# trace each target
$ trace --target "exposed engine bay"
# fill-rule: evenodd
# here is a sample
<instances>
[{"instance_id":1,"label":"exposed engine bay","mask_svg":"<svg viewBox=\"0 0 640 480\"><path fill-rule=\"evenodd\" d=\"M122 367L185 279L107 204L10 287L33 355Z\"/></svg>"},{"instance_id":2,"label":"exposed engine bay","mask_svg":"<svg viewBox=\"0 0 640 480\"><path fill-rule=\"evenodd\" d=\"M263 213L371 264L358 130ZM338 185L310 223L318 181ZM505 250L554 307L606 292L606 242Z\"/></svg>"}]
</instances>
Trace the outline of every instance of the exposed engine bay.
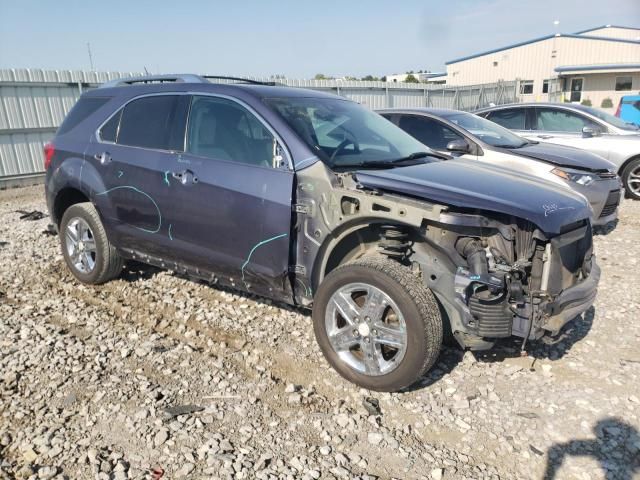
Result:
<instances>
[{"instance_id":1,"label":"exposed engine bay","mask_svg":"<svg viewBox=\"0 0 640 480\"><path fill-rule=\"evenodd\" d=\"M567 322L587 309L595 298L599 269L594 268L590 225L587 219L563 225L558 235L548 235L530 221L507 214L446 206L375 189L362 187L352 175L346 174L332 179L329 174L323 181L304 182L298 186L298 231L297 258L302 265L299 271L312 275L301 280L316 286L325 274L337 265L364 255L381 254L400 262L422 277L425 285L433 291L454 337L462 347L478 350L491 348L497 339L516 335L526 340L539 338L546 332L555 333ZM305 265L304 258L316 259L316 263ZM311 300L300 296L299 303Z\"/></svg>"}]
</instances>

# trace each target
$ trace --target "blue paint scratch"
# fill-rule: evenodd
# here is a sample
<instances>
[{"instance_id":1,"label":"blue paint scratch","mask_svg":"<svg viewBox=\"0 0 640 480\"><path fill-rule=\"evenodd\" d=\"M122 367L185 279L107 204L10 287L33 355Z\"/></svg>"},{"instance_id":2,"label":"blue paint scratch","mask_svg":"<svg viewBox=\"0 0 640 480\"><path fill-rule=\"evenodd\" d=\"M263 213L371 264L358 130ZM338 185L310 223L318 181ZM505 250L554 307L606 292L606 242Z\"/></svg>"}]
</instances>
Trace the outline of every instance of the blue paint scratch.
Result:
<instances>
[{"instance_id":1,"label":"blue paint scratch","mask_svg":"<svg viewBox=\"0 0 640 480\"><path fill-rule=\"evenodd\" d=\"M256 249L257 249L261 246L278 239L288 236L288 234L284 233L262 241L257 244L251 249L247 258L241 268L242 280L245 285L245 288L249 288L247 283L245 281L245 268L249 263L252 256Z\"/></svg>"},{"instance_id":2,"label":"blue paint scratch","mask_svg":"<svg viewBox=\"0 0 640 480\"><path fill-rule=\"evenodd\" d=\"M122 177L124 173L123 171L119 170L118 173L118 178Z\"/></svg>"},{"instance_id":3,"label":"blue paint scratch","mask_svg":"<svg viewBox=\"0 0 640 480\"><path fill-rule=\"evenodd\" d=\"M304 294L309 297L311 297L311 289L305 285L305 284L303 281L296 277L296 279L295 280L301 284L304 290Z\"/></svg>"},{"instance_id":4,"label":"blue paint scratch","mask_svg":"<svg viewBox=\"0 0 640 480\"><path fill-rule=\"evenodd\" d=\"M169 171L165 171L164 174L164 182L168 185L166 186L170 186L170 182L168 176L168 174L171 172Z\"/></svg>"},{"instance_id":5,"label":"blue paint scratch","mask_svg":"<svg viewBox=\"0 0 640 480\"><path fill-rule=\"evenodd\" d=\"M149 198L154 205L157 211L158 215L158 227L154 230L147 229L140 227L134 225L134 227L142 231L149 233L156 233L160 230L162 223L162 217L160 209L155 201L150 195L143 191L135 187L126 185L124 186L118 186L96 194L97 195L106 195L113 191L121 189L129 189L141 194Z\"/></svg>"},{"instance_id":6,"label":"blue paint scratch","mask_svg":"<svg viewBox=\"0 0 640 480\"><path fill-rule=\"evenodd\" d=\"M168 235L171 241L172 240L173 240L172 234L171 229L172 231L172 224L169 224L168 231Z\"/></svg>"}]
</instances>

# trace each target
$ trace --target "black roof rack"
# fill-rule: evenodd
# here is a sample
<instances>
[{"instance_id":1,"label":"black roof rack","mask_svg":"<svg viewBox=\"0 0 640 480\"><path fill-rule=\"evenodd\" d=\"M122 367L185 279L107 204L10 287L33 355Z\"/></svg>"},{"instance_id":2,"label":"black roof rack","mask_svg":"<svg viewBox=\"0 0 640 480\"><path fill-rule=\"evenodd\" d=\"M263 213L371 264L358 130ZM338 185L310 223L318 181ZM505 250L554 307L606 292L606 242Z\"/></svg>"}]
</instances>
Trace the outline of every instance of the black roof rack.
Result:
<instances>
[{"instance_id":1,"label":"black roof rack","mask_svg":"<svg viewBox=\"0 0 640 480\"><path fill-rule=\"evenodd\" d=\"M204 75L186 74L171 74L169 75L151 75L132 77L119 78L103 83L99 88L107 88L138 84L165 83L212 83L208 80L227 80L244 83L258 85L263 85L274 86L279 84L275 82L265 82L246 78L229 76Z\"/></svg>"},{"instance_id":2,"label":"black roof rack","mask_svg":"<svg viewBox=\"0 0 640 480\"><path fill-rule=\"evenodd\" d=\"M173 75L152 75L133 77L120 78L109 81L101 85L100 88L118 87L119 86L131 85L139 83L167 83L171 82L184 83L207 83L209 82L199 75L189 74L177 74Z\"/></svg>"},{"instance_id":3,"label":"black roof rack","mask_svg":"<svg viewBox=\"0 0 640 480\"><path fill-rule=\"evenodd\" d=\"M224 80L229 80L258 85L263 85L274 86L278 84L272 81L268 82L239 77L229 76L205 75L201 77L205 79Z\"/></svg>"}]
</instances>

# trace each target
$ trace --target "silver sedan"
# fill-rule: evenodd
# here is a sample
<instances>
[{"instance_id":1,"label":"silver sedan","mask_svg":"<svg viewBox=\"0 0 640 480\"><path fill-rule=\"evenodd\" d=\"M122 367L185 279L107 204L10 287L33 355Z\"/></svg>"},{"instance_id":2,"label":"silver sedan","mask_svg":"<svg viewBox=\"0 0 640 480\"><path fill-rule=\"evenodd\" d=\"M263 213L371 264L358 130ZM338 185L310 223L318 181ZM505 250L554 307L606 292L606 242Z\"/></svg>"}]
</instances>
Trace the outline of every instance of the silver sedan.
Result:
<instances>
[{"instance_id":1,"label":"silver sedan","mask_svg":"<svg viewBox=\"0 0 640 480\"><path fill-rule=\"evenodd\" d=\"M640 128L633 124L627 123L616 117L597 109L577 104L527 103L496 106L479 110L475 113L507 128L522 136L533 140L577 147L599 155L616 165L628 196L640 201Z\"/></svg>"}]
</instances>

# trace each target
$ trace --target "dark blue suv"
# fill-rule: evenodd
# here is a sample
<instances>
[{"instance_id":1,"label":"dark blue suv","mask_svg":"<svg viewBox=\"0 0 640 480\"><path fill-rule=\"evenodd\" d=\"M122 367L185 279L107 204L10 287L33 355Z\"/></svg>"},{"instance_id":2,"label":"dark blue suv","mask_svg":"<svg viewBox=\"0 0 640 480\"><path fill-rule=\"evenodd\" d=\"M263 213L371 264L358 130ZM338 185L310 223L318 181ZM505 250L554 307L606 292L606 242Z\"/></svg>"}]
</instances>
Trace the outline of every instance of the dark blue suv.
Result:
<instances>
[{"instance_id":1,"label":"dark blue suv","mask_svg":"<svg viewBox=\"0 0 640 480\"><path fill-rule=\"evenodd\" d=\"M600 271L593 257L588 205L581 196L530 177L470 161L444 159L382 117L345 98L313 91L243 81L219 83L192 74L117 80L84 94L63 122L52 143L45 148L47 206L59 234L64 258L73 275L83 283L98 284L119 276L125 259L133 259L218 284L312 309L316 338L329 363L344 377L366 388L389 391L405 388L419 379L437 360L444 334L453 337L464 348L488 349L500 338L515 335L526 341L560 329L569 320L585 311L594 301Z\"/></svg>"}]
</instances>

